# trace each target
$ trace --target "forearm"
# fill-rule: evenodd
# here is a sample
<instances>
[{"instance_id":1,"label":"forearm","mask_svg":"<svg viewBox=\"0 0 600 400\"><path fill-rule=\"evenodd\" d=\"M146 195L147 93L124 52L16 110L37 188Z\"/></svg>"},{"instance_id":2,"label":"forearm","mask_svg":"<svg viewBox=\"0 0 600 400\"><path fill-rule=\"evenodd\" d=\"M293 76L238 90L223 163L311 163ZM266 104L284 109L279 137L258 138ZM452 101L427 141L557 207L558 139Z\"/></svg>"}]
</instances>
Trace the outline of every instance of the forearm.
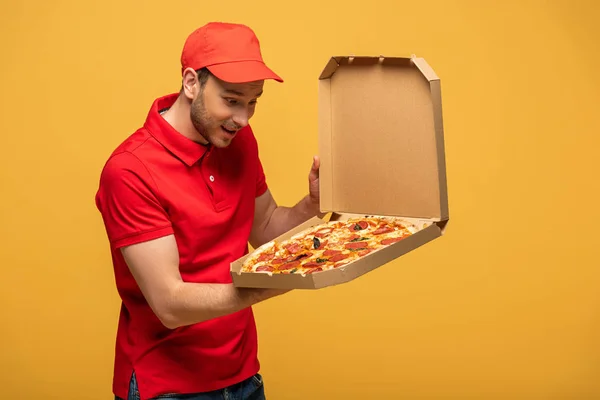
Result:
<instances>
[{"instance_id":1,"label":"forearm","mask_svg":"<svg viewBox=\"0 0 600 400\"><path fill-rule=\"evenodd\" d=\"M321 218L325 215L319 212L319 203L311 199L308 194L293 207L277 206L271 215L268 222L264 228L262 242L265 243L286 232L296 226L315 216Z\"/></svg>"},{"instance_id":2,"label":"forearm","mask_svg":"<svg viewBox=\"0 0 600 400\"><path fill-rule=\"evenodd\" d=\"M184 282L179 271L179 256L177 250L177 244L174 235L167 235L159 238L124 247L121 251L126 262L139 287L152 310L161 322L168 328L174 329L178 327L198 323L237 312L259 302L287 292L283 290L244 288L236 288L233 284L201 283Z\"/></svg>"},{"instance_id":3,"label":"forearm","mask_svg":"<svg viewBox=\"0 0 600 400\"><path fill-rule=\"evenodd\" d=\"M163 308L159 314L159 318L165 326L172 329L182 326L189 325L228 315L285 292L280 290L255 289L247 288L237 288L230 284L209 284L181 282L172 288L167 299L164 299Z\"/></svg>"}]
</instances>

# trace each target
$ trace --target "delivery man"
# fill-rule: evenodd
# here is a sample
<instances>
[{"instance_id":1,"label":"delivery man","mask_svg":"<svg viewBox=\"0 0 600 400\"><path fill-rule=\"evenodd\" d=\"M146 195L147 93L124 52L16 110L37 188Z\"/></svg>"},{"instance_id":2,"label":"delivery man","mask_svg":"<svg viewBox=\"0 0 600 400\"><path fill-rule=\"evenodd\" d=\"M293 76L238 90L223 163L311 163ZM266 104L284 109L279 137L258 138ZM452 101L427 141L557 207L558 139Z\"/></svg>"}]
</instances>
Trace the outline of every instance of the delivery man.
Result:
<instances>
[{"instance_id":1,"label":"delivery man","mask_svg":"<svg viewBox=\"0 0 600 400\"><path fill-rule=\"evenodd\" d=\"M266 79L284 82L263 61L258 39L250 28L240 24L210 23L194 31L186 40L181 57L182 86L180 91L154 100L143 125L114 150L102 170L96 200L109 240L117 289L122 301L116 340L113 391L117 399L264 399L264 390L257 357L257 333L251 305L282 294L286 291L236 288L231 284L230 263L247 253L249 243L257 247L319 213L318 157L314 157L309 174L309 193L293 207L278 206L269 191L259 156L257 142L248 121L253 116Z\"/></svg>"}]
</instances>

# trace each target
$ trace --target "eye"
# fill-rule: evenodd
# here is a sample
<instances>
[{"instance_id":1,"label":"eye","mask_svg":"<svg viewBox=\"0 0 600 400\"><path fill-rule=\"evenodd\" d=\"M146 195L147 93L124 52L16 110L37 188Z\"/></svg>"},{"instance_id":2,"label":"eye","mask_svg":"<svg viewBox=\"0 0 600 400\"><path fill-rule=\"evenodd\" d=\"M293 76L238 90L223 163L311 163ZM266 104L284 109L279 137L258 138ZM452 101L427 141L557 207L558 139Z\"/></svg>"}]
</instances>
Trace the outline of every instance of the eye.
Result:
<instances>
[{"instance_id":1,"label":"eye","mask_svg":"<svg viewBox=\"0 0 600 400\"><path fill-rule=\"evenodd\" d=\"M236 106L241 105L243 104L240 100L232 98L223 98L226 103L230 106ZM256 105L257 101L257 99L253 100L252 100L247 104L252 107L253 107Z\"/></svg>"}]
</instances>

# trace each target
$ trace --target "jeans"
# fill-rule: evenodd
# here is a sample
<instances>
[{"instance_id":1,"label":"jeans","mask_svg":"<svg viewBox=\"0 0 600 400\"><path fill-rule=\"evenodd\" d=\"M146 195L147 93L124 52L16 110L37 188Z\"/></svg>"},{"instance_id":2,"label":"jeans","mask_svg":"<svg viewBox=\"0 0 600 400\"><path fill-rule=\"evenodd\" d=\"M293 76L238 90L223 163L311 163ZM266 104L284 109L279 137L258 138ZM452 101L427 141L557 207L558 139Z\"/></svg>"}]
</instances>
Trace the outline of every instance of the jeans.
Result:
<instances>
[{"instance_id":1,"label":"jeans","mask_svg":"<svg viewBox=\"0 0 600 400\"><path fill-rule=\"evenodd\" d=\"M223 389L203 393L187 394L164 394L152 399L173 400L266 400L263 380L261 374L257 374L237 384L232 385ZM140 398L135 374L131 377L129 393L127 400L139 400ZM118 397L115 397L115 400L125 400Z\"/></svg>"}]
</instances>

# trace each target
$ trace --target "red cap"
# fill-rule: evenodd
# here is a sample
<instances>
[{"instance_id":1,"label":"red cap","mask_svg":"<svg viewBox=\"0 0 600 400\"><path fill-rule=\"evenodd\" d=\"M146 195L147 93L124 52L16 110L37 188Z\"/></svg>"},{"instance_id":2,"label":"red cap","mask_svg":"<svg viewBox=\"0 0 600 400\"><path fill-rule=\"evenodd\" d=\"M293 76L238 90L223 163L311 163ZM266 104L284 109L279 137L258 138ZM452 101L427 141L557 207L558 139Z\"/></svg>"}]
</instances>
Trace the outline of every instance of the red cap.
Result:
<instances>
[{"instance_id":1,"label":"red cap","mask_svg":"<svg viewBox=\"0 0 600 400\"><path fill-rule=\"evenodd\" d=\"M270 79L283 82L281 78L266 66L262 58L259 41L254 32L247 26L240 24L212 22L197 29L188 36L184 45L181 57L182 73L186 68L190 67L196 70L207 67L211 73L221 80L232 83L239 83Z\"/></svg>"}]
</instances>

